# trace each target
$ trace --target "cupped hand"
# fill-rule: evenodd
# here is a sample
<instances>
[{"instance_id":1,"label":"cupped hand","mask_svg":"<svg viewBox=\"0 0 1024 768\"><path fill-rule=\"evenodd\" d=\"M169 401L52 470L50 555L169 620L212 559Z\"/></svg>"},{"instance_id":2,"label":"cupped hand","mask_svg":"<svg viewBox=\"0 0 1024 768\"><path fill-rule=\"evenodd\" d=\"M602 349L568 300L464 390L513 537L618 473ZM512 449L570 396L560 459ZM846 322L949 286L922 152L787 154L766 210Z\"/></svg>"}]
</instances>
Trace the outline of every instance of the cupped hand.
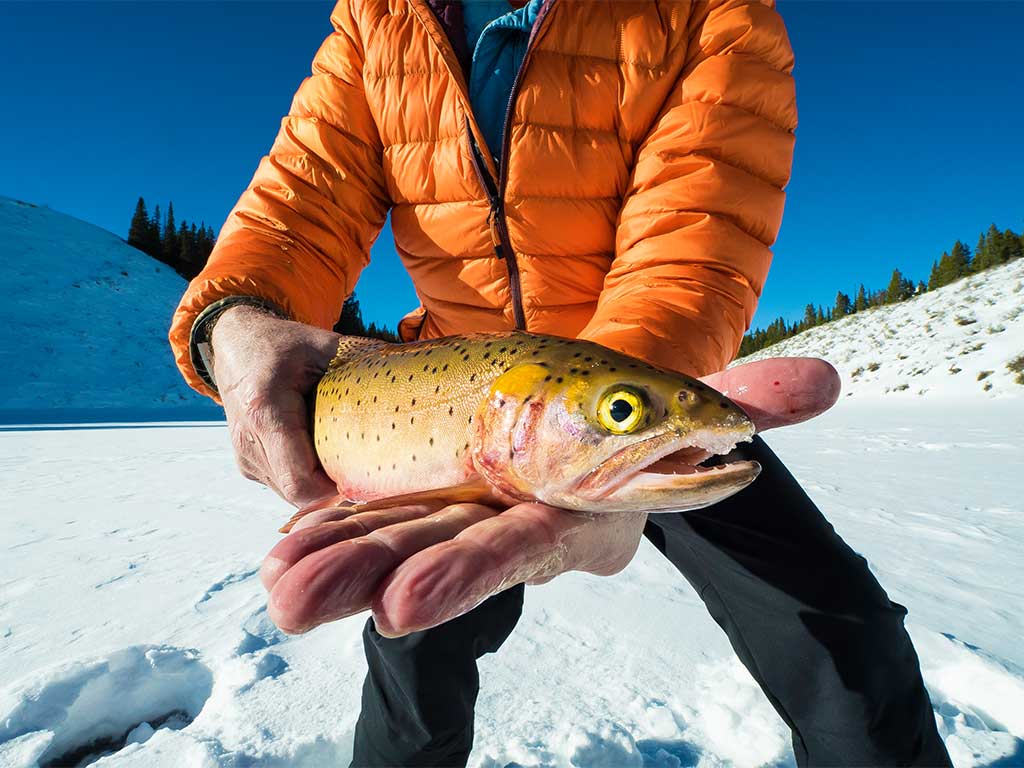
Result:
<instances>
[{"instance_id":1,"label":"cupped hand","mask_svg":"<svg viewBox=\"0 0 1024 768\"><path fill-rule=\"evenodd\" d=\"M524 503L502 510L479 504L417 505L360 513L330 508L305 516L266 558L260 575L269 592L269 615L285 632L300 633L371 607L378 632L386 636L397 636L435 626L468 611L491 595L518 583L541 583L571 569L610 576L626 566L637 550L647 515L626 513L588 516L536 503ZM747 364L703 378L706 383L730 397L749 413L759 432L809 419L828 409L839 396L839 376L825 361L807 358L786 358Z\"/></svg>"},{"instance_id":2,"label":"cupped hand","mask_svg":"<svg viewBox=\"0 0 1024 768\"><path fill-rule=\"evenodd\" d=\"M320 379L337 350L339 337L334 333L277 317L254 307L240 305L227 309L218 320L213 330L214 375L224 407L238 466L244 476L268 486L297 507L336 492L336 486L327 476L316 457L309 429L306 397Z\"/></svg>"}]
</instances>

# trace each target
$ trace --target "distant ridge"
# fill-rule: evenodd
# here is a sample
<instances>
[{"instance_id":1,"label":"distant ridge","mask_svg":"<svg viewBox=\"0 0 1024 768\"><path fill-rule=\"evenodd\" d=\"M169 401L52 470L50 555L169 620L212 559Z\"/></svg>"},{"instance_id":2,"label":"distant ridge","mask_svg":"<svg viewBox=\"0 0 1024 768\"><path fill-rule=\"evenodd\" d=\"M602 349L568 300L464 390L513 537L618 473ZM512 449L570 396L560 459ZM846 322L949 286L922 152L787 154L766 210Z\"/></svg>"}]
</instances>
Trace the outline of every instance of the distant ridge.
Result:
<instances>
[{"instance_id":1,"label":"distant ridge","mask_svg":"<svg viewBox=\"0 0 1024 768\"><path fill-rule=\"evenodd\" d=\"M82 421L124 421L222 418L217 406L188 389L178 374L166 338L171 315L186 283L169 268L131 247L113 233L54 210L0 196L0 280L5 292L0 312L3 334L0 343L0 423Z\"/></svg>"},{"instance_id":2,"label":"distant ridge","mask_svg":"<svg viewBox=\"0 0 1024 768\"><path fill-rule=\"evenodd\" d=\"M1017 260L895 304L875 307L812 329L748 356L735 363L785 356L812 356L825 358L837 368L844 384L840 400L946 398L982 402L994 398L1024 398L1024 332L1024 260Z\"/></svg>"}]
</instances>

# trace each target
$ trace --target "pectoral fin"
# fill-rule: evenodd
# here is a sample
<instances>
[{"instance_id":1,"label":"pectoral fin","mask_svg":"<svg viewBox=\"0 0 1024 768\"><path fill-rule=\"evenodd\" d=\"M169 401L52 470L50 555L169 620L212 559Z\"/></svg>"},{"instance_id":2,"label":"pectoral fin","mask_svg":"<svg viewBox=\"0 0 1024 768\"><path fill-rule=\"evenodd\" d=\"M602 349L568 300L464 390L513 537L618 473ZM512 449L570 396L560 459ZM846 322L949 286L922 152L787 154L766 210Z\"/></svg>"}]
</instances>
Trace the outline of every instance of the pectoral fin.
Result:
<instances>
[{"instance_id":1,"label":"pectoral fin","mask_svg":"<svg viewBox=\"0 0 1024 768\"><path fill-rule=\"evenodd\" d=\"M394 507L421 504L437 504L476 503L497 505L509 503L495 493L491 486L479 476L467 482L452 486L392 496L365 502L352 502L339 495L327 497L299 510L279 529L281 533L288 533L299 520L311 513L326 509L350 510L354 513L384 509Z\"/></svg>"}]
</instances>

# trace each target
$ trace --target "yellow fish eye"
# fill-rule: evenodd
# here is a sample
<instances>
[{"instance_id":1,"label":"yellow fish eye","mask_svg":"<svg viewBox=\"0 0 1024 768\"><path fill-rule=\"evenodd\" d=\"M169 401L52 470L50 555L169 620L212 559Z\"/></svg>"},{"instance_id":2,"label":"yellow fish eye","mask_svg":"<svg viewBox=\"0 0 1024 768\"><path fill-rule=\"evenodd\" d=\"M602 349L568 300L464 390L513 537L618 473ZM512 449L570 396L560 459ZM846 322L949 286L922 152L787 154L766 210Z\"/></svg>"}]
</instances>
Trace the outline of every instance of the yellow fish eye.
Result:
<instances>
[{"instance_id":1,"label":"yellow fish eye","mask_svg":"<svg viewBox=\"0 0 1024 768\"><path fill-rule=\"evenodd\" d=\"M625 434L633 431L639 425L644 413L644 403L639 394L631 390L625 389L614 389L605 394L600 401L598 408L598 419L602 427L615 434Z\"/></svg>"}]
</instances>

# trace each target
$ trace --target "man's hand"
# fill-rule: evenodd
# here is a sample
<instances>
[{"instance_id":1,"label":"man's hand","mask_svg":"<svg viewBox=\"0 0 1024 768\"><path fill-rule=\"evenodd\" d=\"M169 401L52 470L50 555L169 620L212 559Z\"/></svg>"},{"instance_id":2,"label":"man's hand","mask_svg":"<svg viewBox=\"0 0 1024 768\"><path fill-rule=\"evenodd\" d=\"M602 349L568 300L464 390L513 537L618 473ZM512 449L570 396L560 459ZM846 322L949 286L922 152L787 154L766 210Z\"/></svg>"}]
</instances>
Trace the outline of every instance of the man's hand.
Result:
<instances>
[{"instance_id":1,"label":"man's hand","mask_svg":"<svg viewBox=\"0 0 1024 768\"><path fill-rule=\"evenodd\" d=\"M438 625L467 611L491 595L517 583L540 583L572 569L608 576L624 568L636 552L646 519L644 514L583 515L536 503L523 503L503 511L477 504L459 504L446 507L410 506L363 513L326 509L304 517L267 557L260 575L270 592L269 613L276 624L287 632L304 632L321 624L371 608L380 634L396 636ZM825 361L810 359L781 359L749 364L703 378L706 383L731 397L751 415L759 431L804 421L830 408L839 395L839 377Z\"/></svg>"},{"instance_id":2,"label":"man's hand","mask_svg":"<svg viewBox=\"0 0 1024 768\"><path fill-rule=\"evenodd\" d=\"M242 305L225 310L213 329L214 375L223 402L237 462L243 475L270 487L295 506L302 506L337 491L336 486L325 474L316 457L311 439L305 398L317 383L336 352L339 338L337 334L279 318L259 309Z\"/></svg>"}]
</instances>

